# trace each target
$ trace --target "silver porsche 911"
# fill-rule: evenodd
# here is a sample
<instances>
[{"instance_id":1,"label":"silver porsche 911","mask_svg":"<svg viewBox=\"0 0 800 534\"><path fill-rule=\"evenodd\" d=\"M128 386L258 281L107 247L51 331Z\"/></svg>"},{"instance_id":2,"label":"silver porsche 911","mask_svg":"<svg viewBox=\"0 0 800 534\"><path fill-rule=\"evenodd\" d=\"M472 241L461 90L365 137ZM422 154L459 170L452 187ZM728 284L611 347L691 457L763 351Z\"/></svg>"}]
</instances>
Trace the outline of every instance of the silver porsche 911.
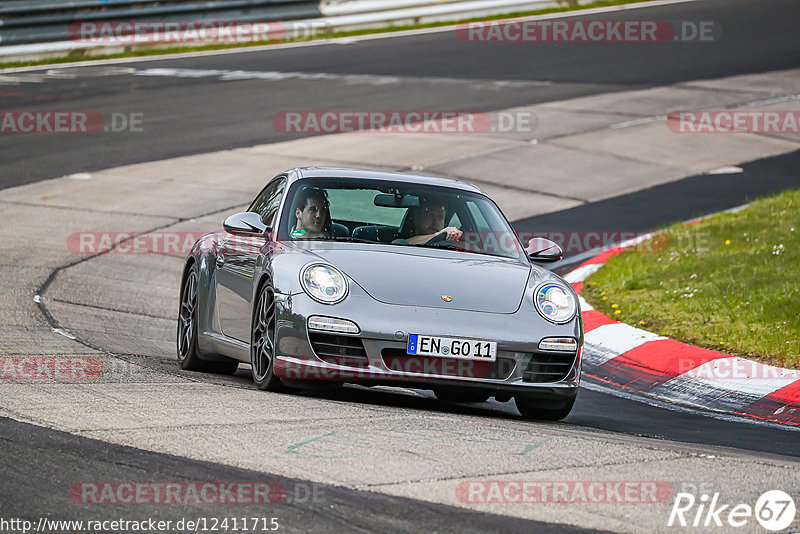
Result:
<instances>
[{"instance_id":1,"label":"silver porsche 911","mask_svg":"<svg viewBox=\"0 0 800 534\"><path fill-rule=\"evenodd\" d=\"M524 248L496 204L477 187L459 181L397 173L329 168L299 168L278 175L259 193L247 211L227 218L223 230L198 239L186 261L181 283L177 343L178 358L182 369L233 374L240 362L250 363L255 384L262 390L304 389L323 384L397 385L432 390L439 399L480 403L492 397L504 403L513 398L525 418L557 420L566 417L574 404L580 380L583 331L576 293L563 279L533 263L560 260L563 251L549 240L533 238Z\"/></svg>"}]
</instances>

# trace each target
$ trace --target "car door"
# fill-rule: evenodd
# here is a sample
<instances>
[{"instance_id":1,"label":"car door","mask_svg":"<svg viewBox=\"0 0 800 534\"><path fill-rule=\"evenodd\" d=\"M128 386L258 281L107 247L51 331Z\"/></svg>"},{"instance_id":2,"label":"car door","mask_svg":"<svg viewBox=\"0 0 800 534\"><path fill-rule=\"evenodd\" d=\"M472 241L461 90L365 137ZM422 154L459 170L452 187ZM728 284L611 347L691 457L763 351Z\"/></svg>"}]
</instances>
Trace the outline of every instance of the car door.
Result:
<instances>
[{"instance_id":1,"label":"car door","mask_svg":"<svg viewBox=\"0 0 800 534\"><path fill-rule=\"evenodd\" d=\"M257 259L267 240L267 236L238 236L228 233L221 244L216 261L216 288L218 315L223 335L249 343L250 339L250 321L253 278ZM258 213L266 227L273 227L286 185L286 176L279 176L267 185L247 211Z\"/></svg>"}]
</instances>

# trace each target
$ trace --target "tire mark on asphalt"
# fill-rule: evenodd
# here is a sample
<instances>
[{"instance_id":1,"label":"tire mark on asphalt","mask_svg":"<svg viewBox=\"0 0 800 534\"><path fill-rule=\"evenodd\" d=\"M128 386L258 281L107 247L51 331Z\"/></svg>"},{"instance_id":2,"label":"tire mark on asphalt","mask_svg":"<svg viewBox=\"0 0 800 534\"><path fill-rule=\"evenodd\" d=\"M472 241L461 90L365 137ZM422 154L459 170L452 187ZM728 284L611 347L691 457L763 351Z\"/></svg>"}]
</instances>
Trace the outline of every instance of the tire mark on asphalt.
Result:
<instances>
[{"instance_id":1,"label":"tire mark on asphalt","mask_svg":"<svg viewBox=\"0 0 800 534\"><path fill-rule=\"evenodd\" d=\"M42 203L11 200L0 200L0 204L4 204L21 206L39 208L46 208L80 212L81 213L93 213L107 215L111 213L115 215L124 215L143 218L157 218L161 219L168 218L173 218L173 216L156 214L129 212L114 210L113 212L106 210L94 208L70 206Z\"/></svg>"},{"instance_id":2,"label":"tire mark on asphalt","mask_svg":"<svg viewBox=\"0 0 800 534\"><path fill-rule=\"evenodd\" d=\"M34 301L47 322L54 332L61 330L60 324L47 307L42 298L60 273L81 264L111 253L120 246L132 241L139 236L164 230L181 223L229 211L242 205L236 204L189 217L174 218L172 222L135 233L131 234L129 238L112 244L109 249L83 257L55 268L50 273L46 279L35 292ZM104 354L113 355L111 352L76 336L74 341Z\"/></svg>"},{"instance_id":3,"label":"tire mark on asphalt","mask_svg":"<svg viewBox=\"0 0 800 534\"><path fill-rule=\"evenodd\" d=\"M157 315L133 311L113 308L106 306L94 305L57 298L53 298L51 299L47 299L53 302L84 308L125 314L154 319L173 321L174 317L159 316Z\"/></svg>"}]
</instances>

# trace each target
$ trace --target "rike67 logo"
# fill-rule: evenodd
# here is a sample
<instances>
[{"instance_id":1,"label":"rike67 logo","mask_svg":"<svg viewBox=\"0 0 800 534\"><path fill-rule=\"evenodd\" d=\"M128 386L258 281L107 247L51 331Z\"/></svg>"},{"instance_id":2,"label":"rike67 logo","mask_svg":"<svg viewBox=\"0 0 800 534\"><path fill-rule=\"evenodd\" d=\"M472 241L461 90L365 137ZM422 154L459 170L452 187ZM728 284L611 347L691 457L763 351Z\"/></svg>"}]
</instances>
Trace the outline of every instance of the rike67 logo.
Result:
<instances>
[{"instance_id":1,"label":"rike67 logo","mask_svg":"<svg viewBox=\"0 0 800 534\"><path fill-rule=\"evenodd\" d=\"M756 501L755 506L743 503L733 505L722 501L718 492L711 494L704 493L697 499L694 494L681 492L677 494L666 526L712 528L719 527L728 531L732 528L738 528L751 524L754 518L764 529L776 532L788 528L792 523L796 514L796 506L791 496L780 490L771 490L762 494Z\"/></svg>"}]
</instances>

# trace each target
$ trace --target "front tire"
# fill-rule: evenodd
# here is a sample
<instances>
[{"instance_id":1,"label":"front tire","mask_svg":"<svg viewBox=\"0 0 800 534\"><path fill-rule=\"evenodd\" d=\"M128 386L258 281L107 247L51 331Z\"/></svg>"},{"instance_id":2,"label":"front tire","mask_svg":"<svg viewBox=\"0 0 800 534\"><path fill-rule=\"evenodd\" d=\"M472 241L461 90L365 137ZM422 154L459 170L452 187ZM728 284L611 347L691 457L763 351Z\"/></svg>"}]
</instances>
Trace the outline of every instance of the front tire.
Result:
<instances>
[{"instance_id":1,"label":"front tire","mask_svg":"<svg viewBox=\"0 0 800 534\"><path fill-rule=\"evenodd\" d=\"M575 401L574 397L555 406L551 401L544 401L540 399L516 396L515 403L519 412L525 419L534 420L557 421L561 420L567 417L571 411Z\"/></svg>"},{"instance_id":2,"label":"front tire","mask_svg":"<svg viewBox=\"0 0 800 534\"><path fill-rule=\"evenodd\" d=\"M284 391L285 388L279 378L274 375L274 361L276 342L276 307L274 289L268 281L259 291L253 316L253 321L251 331L251 363L253 379L258 389L270 391Z\"/></svg>"},{"instance_id":3,"label":"front tire","mask_svg":"<svg viewBox=\"0 0 800 534\"><path fill-rule=\"evenodd\" d=\"M231 375L235 373L238 367L238 362L231 359L216 361L203 360L199 358L197 347L198 335L197 305L198 301L198 274L197 267L193 264L185 278L181 297L177 331L177 355L181 369L192 371Z\"/></svg>"}]
</instances>

